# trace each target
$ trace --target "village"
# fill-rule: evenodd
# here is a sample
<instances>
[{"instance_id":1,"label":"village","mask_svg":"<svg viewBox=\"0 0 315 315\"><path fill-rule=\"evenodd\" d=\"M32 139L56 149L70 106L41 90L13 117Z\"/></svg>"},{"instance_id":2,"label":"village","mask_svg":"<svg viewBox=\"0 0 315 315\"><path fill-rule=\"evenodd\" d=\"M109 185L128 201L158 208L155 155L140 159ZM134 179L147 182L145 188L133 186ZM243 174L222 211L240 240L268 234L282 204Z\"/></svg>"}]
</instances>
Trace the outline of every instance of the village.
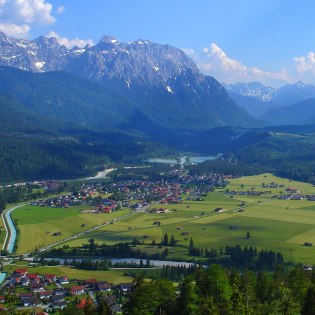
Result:
<instances>
[{"instance_id":1,"label":"village","mask_svg":"<svg viewBox=\"0 0 315 315\"><path fill-rule=\"evenodd\" d=\"M228 184L228 180L233 176L217 174L211 174L199 176L192 176L185 174L182 177L169 180L154 181L148 180L121 181L116 183L83 183L80 188L80 191L70 194L33 201L30 205L37 206L42 206L60 208L68 208L72 206L86 205L87 209L83 210L84 212L99 213L109 213L122 208L139 209L143 208L154 202L158 202L162 204L175 204L181 202L183 194L189 193L189 200L198 201L202 201L202 196L206 196L208 192L212 190L216 187L223 188Z\"/></svg>"},{"instance_id":2,"label":"village","mask_svg":"<svg viewBox=\"0 0 315 315\"><path fill-rule=\"evenodd\" d=\"M2 309L13 303L15 308L26 309L37 307L47 312L49 312L65 308L69 303L73 303L77 309L83 309L87 303L99 303L101 299L106 302L114 313L121 313L121 305L125 298L126 293L131 289L133 283L122 283L114 285L105 281L98 281L94 279L79 280L69 279L67 275L62 276L58 276L54 274L49 274L41 275L36 273L32 273L26 268L20 268L13 271L11 275L6 280L1 289L0 304Z\"/></svg>"}]
</instances>

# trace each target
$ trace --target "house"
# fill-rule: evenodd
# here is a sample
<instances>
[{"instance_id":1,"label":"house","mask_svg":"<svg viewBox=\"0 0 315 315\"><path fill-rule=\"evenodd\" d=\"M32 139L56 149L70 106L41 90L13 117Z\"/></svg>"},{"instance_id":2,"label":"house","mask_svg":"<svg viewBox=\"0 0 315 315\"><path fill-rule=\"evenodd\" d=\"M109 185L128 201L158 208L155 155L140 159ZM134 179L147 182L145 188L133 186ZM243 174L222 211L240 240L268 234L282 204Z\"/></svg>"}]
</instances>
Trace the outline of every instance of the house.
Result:
<instances>
[{"instance_id":1,"label":"house","mask_svg":"<svg viewBox=\"0 0 315 315\"><path fill-rule=\"evenodd\" d=\"M53 236L59 236L63 234L60 232L55 232L54 231Z\"/></svg>"},{"instance_id":2,"label":"house","mask_svg":"<svg viewBox=\"0 0 315 315\"><path fill-rule=\"evenodd\" d=\"M112 207L108 206L109 207L101 207L100 210L102 213L111 213L112 211Z\"/></svg>"},{"instance_id":3,"label":"house","mask_svg":"<svg viewBox=\"0 0 315 315\"><path fill-rule=\"evenodd\" d=\"M16 269L14 272L14 274L20 277L23 277L27 275L28 271L27 269L22 268L20 269Z\"/></svg>"},{"instance_id":4,"label":"house","mask_svg":"<svg viewBox=\"0 0 315 315\"><path fill-rule=\"evenodd\" d=\"M38 301L35 297L31 296L33 297L26 297L22 299L21 298L23 306L26 307L36 306L39 305Z\"/></svg>"},{"instance_id":5,"label":"house","mask_svg":"<svg viewBox=\"0 0 315 315\"><path fill-rule=\"evenodd\" d=\"M67 291L63 288L55 288L53 291L54 295L57 296L64 296L66 292Z\"/></svg>"},{"instance_id":6,"label":"house","mask_svg":"<svg viewBox=\"0 0 315 315\"><path fill-rule=\"evenodd\" d=\"M59 279L59 283L62 284L69 284L69 281L67 276L61 276Z\"/></svg>"},{"instance_id":7,"label":"house","mask_svg":"<svg viewBox=\"0 0 315 315\"><path fill-rule=\"evenodd\" d=\"M117 305L117 300L115 295L108 295L101 298L108 304L109 308L110 307L113 314L120 313L122 312L121 306L118 303Z\"/></svg>"},{"instance_id":8,"label":"house","mask_svg":"<svg viewBox=\"0 0 315 315\"><path fill-rule=\"evenodd\" d=\"M74 295L78 295L86 293L85 292L85 287L83 286L72 286L70 291L72 291L70 292Z\"/></svg>"},{"instance_id":9,"label":"house","mask_svg":"<svg viewBox=\"0 0 315 315\"><path fill-rule=\"evenodd\" d=\"M39 295L40 299L49 298L53 295L53 291L41 291L43 292L39 292Z\"/></svg>"},{"instance_id":10,"label":"house","mask_svg":"<svg viewBox=\"0 0 315 315\"><path fill-rule=\"evenodd\" d=\"M85 287L90 288L94 288L96 286L97 280L95 279L88 279L84 281L84 283Z\"/></svg>"},{"instance_id":11,"label":"house","mask_svg":"<svg viewBox=\"0 0 315 315\"><path fill-rule=\"evenodd\" d=\"M5 297L4 296L0 296L0 303L5 303Z\"/></svg>"},{"instance_id":12,"label":"house","mask_svg":"<svg viewBox=\"0 0 315 315\"><path fill-rule=\"evenodd\" d=\"M32 292L28 292L24 293L20 293L19 296L19 297L24 307L36 306L38 303L37 299L34 297Z\"/></svg>"},{"instance_id":13,"label":"house","mask_svg":"<svg viewBox=\"0 0 315 315\"><path fill-rule=\"evenodd\" d=\"M40 283L41 279L40 281L40 278L38 274L28 274L27 277L31 283Z\"/></svg>"},{"instance_id":14,"label":"house","mask_svg":"<svg viewBox=\"0 0 315 315\"><path fill-rule=\"evenodd\" d=\"M52 295L49 299L51 303L57 303L65 301L65 295Z\"/></svg>"},{"instance_id":15,"label":"house","mask_svg":"<svg viewBox=\"0 0 315 315\"><path fill-rule=\"evenodd\" d=\"M19 293L20 300L21 299L26 298L33 297L33 293L31 292L21 292L23 293Z\"/></svg>"},{"instance_id":16,"label":"house","mask_svg":"<svg viewBox=\"0 0 315 315\"><path fill-rule=\"evenodd\" d=\"M99 290L101 292L107 292L111 290L112 289L112 285L111 285L106 282L99 282L99 284L98 282L96 286L97 290Z\"/></svg>"},{"instance_id":17,"label":"house","mask_svg":"<svg viewBox=\"0 0 315 315\"><path fill-rule=\"evenodd\" d=\"M48 283L56 282L58 278L57 279L57 275L53 274L45 274L44 277L44 281Z\"/></svg>"},{"instance_id":18,"label":"house","mask_svg":"<svg viewBox=\"0 0 315 315\"><path fill-rule=\"evenodd\" d=\"M28 277L24 277L20 279L20 284L23 286L28 286L30 283L30 279Z\"/></svg>"},{"instance_id":19,"label":"house","mask_svg":"<svg viewBox=\"0 0 315 315\"><path fill-rule=\"evenodd\" d=\"M30 289L34 292L39 292L44 291L44 287L45 287L44 283L33 283L31 284L30 285Z\"/></svg>"},{"instance_id":20,"label":"house","mask_svg":"<svg viewBox=\"0 0 315 315\"><path fill-rule=\"evenodd\" d=\"M21 278L19 277L15 277L10 281L14 284L20 284L21 282Z\"/></svg>"},{"instance_id":21,"label":"house","mask_svg":"<svg viewBox=\"0 0 315 315\"><path fill-rule=\"evenodd\" d=\"M216 207L214 211L218 213L220 213L224 211L224 209L220 207L217 208Z\"/></svg>"},{"instance_id":22,"label":"house","mask_svg":"<svg viewBox=\"0 0 315 315\"><path fill-rule=\"evenodd\" d=\"M120 284L119 284L117 288L122 291L125 292L127 292L132 288L133 284L134 283L122 283Z\"/></svg>"},{"instance_id":23,"label":"house","mask_svg":"<svg viewBox=\"0 0 315 315\"><path fill-rule=\"evenodd\" d=\"M296 188L292 187L289 187L285 190L287 193L298 194L300 193L300 190Z\"/></svg>"}]
</instances>

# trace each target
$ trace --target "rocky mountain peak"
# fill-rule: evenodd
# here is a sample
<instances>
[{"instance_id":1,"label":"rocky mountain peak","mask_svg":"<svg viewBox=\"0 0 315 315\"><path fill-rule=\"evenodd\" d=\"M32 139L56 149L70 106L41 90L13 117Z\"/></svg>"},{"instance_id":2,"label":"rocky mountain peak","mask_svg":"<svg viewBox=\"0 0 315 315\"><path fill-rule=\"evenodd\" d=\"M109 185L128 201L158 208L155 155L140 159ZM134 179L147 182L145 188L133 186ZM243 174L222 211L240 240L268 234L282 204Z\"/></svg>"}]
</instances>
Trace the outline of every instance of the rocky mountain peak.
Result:
<instances>
[{"instance_id":1,"label":"rocky mountain peak","mask_svg":"<svg viewBox=\"0 0 315 315\"><path fill-rule=\"evenodd\" d=\"M69 49L59 44L56 38L40 37L32 41L9 39L12 43L4 43L0 45L0 65L9 66L36 72L43 72L64 70L90 80L96 81L134 103L137 111L149 116L152 121L169 126L184 128L205 128L227 124L247 125L253 123L251 118L232 101L224 89L214 78L204 76L199 70L195 64L181 49L168 45L163 45L140 39L130 43L121 43L115 38L107 35L102 37L98 44L80 49L75 48ZM195 119L190 118L193 112Z\"/></svg>"},{"instance_id":2,"label":"rocky mountain peak","mask_svg":"<svg viewBox=\"0 0 315 315\"><path fill-rule=\"evenodd\" d=\"M99 43L111 44L115 44L119 43L117 39L115 37L107 35L105 35L100 39Z\"/></svg>"}]
</instances>

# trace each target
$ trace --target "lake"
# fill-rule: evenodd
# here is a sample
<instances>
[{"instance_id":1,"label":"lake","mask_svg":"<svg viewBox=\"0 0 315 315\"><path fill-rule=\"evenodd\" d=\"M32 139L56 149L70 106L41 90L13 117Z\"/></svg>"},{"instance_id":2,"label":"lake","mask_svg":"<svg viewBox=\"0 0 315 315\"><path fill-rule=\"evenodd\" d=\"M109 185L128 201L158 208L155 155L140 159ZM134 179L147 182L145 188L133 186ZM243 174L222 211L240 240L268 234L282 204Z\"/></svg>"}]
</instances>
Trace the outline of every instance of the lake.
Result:
<instances>
[{"instance_id":1,"label":"lake","mask_svg":"<svg viewBox=\"0 0 315 315\"><path fill-rule=\"evenodd\" d=\"M219 153L218 155L212 156L189 156L179 157L178 159L174 158L175 159L169 158L156 158L148 159L147 162L151 163L155 163L174 164L182 164L180 165L187 164L197 164L210 160L214 160L220 157L221 156Z\"/></svg>"}]
</instances>

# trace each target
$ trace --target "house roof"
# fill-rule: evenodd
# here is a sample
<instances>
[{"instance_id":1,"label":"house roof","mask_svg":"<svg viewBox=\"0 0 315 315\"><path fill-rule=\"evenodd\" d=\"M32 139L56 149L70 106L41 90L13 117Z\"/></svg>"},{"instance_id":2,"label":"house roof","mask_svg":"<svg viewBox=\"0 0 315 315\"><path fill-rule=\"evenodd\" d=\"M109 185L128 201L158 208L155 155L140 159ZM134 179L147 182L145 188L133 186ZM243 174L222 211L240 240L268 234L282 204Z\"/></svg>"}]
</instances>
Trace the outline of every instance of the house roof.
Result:
<instances>
[{"instance_id":1,"label":"house roof","mask_svg":"<svg viewBox=\"0 0 315 315\"><path fill-rule=\"evenodd\" d=\"M95 279L88 279L83 282L86 284L93 284L97 282L97 280Z\"/></svg>"},{"instance_id":2,"label":"house roof","mask_svg":"<svg viewBox=\"0 0 315 315\"><path fill-rule=\"evenodd\" d=\"M26 273L29 271L27 269L21 268L22 269L17 269L16 268L15 273L22 274Z\"/></svg>"},{"instance_id":3,"label":"house roof","mask_svg":"<svg viewBox=\"0 0 315 315\"><path fill-rule=\"evenodd\" d=\"M72 286L71 288L71 292L72 291L84 290L86 288L83 286Z\"/></svg>"}]
</instances>

